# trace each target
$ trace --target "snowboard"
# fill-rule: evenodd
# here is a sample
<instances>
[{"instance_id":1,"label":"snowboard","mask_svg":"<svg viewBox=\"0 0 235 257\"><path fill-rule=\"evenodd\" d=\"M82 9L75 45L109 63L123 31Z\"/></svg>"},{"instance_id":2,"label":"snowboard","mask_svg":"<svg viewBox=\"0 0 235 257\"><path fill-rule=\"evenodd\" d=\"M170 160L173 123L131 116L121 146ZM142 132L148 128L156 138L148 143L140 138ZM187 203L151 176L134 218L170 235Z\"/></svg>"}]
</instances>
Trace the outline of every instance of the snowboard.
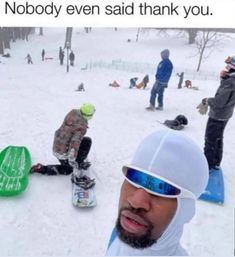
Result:
<instances>
[{"instance_id":1,"label":"snowboard","mask_svg":"<svg viewBox=\"0 0 235 257\"><path fill-rule=\"evenodd\" d=\"M71 179L72 183L72 204L76 207L80 207L84 208L88 207L92 207L96 206L97 203L96 198L94 186L90 188L86 189L85 189L74 182L78 179L79 181L79 179L77 175L77 172L73 172ZM82 174L79 176L82 177L84 175L91 177L92 173L90 169L85 171L80 171ZM77 177L78 178L77 179L73 179L73 176Z\"/></svg>"},{"instance_id":2,"label":"snowboard","mask_svg":"<svg viewBox=\"0 0 235 257\"><path fill-rule=\"evenodd\" d=\"M209 174L209 178L207 186L204 193L198 198L201 200L203 200L222 205L224 202L224 183L222 171L221 169L211 169Z\"/></svg>"},{"instance_id":3,"label":"snowboard","mask_svg":"<svg viewBox=\"0 0 235 257\"><path fill-rule=\"evenodd\" d=\"M0 196L13 196L18 194L24 191L28 184L28 177L29 171L31 167L31 159L30 154L27 148L23 146L9 146L0 152Z\"/></svg>"}]
</instances>

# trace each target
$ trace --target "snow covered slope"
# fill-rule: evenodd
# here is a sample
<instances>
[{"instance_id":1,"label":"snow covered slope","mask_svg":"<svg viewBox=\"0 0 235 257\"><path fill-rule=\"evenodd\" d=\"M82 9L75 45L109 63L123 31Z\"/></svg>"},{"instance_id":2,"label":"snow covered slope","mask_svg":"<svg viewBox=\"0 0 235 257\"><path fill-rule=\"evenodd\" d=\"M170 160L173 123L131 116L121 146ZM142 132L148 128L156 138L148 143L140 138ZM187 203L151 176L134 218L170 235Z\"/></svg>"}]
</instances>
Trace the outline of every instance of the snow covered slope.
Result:
<instances>
[{"instance_id":1,"label":"snow covered slope","mask_svg":"<svg viewBox=\"0 0 235 257\"><path fill-rule=\"evenodd\" d=\"M69 176L48 177L35 174L31 176L27 190L20 196L0 199L0 256L91 256L104 255L111 230L116 220L119 192L122 179L121 166L129 162L139 142L148 134L163 127L156 120L174 119L177 114L185 114L190 124L183 130L203 148L205 127L208 116L202 116L197 112L196 107L204 97L213 96L219 84L218 78L198 78L193 80L193 85L198 86L200 90L177 89L178 79L176 72L184 71L184 69L195 70L197 63L193 46L187 45L187 40L174 31L159 35L157 31L147 32L140 35L139 42L135 42L137 29L129 29L93 28L91 33L86 34L82 28L75 28L72 41L72 48L75 54L75 66L66 74L66 65L60 66L58 58L59 47L64 45L65 28L46 28L43 36L32 35L27 43L18 41L12 45L11 58L1 58L0 69L0 108L1 112L0 133L0 150L9 145L26 145L31 152L33 163L53 164L58 162L52 153L52 147L54 132L60 125L64 117L71 108L78 108L83 102L92 102L96 107L96 113L89 125L88 136L92 137L93 143L89 158L97 180L96 190L98 205L94 209L86 210L76 209L71 202L71 184ZM225 183L225 203L223 207L200 201L197 202L197 212L191 223L186 226L182 242L190 254L201 256L216 255L233 256L233 221L235 171L235 136L233 128L235 120L235 115L229 122L225 131L223 167ZM136 63L148 63L156 66L160 60L160 51L166 48L170 48L174 71L168 87L165 93L165 110L161 112L146 112L145 108L149 102L150 90L129 89L129 78L136 76L141 80L146 72L126 72L113 67L105 68L82 69L88 64L100 61L111 64L113 60L126 61L132 69ZM203 71L218 73L224 66L224 60L227 55L234 55L234 37L223 42L219 51L215 50L202 65ZM121 84L121 88L112 88L107 85L115 79ZM41 62L41 52L44 47L47 56L53 59ZM25 59L27 52L31 54L34 64L28 66ZM76 92L77 87L82 81L85 85L85 92ZM154 74L150 73L149 89L154 81ZM186 74L185 79L190 79Z\"/></svg>"}]
</instances>

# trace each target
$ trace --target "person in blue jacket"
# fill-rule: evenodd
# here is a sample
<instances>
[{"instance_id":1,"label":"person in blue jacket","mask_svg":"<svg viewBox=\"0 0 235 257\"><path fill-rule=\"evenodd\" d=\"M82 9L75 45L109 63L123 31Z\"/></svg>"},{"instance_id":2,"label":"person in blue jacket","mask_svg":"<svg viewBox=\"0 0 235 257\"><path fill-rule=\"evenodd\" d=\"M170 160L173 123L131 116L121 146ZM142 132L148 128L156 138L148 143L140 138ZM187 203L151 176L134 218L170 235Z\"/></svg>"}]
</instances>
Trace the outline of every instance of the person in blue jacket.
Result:
<instances>
[{"instance_id":1,"label":"person in blue jacket","mask_svg":"<svg viewBox=\"0 0 235 257\"><path fill-rule=\"evenodd\" d=\"M150 101L150 105L145 109L152 111L159 110L163 110L163 97L165 88L167 88L169 80L171 76L173 68L173 65L169 58L170 52L167 48L161 52L161 56L162 60L158 65L155 77L156 79L151 91ZM158 107L155 108L155 105L156 97L158 94Z\"/></svg>"}]
</instances>

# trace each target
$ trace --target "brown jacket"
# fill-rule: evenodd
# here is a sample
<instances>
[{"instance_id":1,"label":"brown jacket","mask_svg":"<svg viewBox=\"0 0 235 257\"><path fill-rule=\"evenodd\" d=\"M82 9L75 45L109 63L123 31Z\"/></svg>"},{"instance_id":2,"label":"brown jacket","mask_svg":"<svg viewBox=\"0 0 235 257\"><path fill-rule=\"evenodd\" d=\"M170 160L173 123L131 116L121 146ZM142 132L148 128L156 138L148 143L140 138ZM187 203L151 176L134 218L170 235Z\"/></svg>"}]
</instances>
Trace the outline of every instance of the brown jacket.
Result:
<instances>
[{"instance_id":1,"label":"brown jacket","mask_svg":"<svg viewBox=\"0 0 235 257\"><path fill-rule=\"evenodd\" d=\"M87 121L81 115L79 110L73 109L66 116L61 126L58 130L56 130L54 138L53 149L54 154L60 155L63 157L60 159L67 159L68 157L69 152L72 148L75 150L74 154L74 158L76 158L79 147L82 140L87 131L88 125Z\"/></svg>"}]
</instances>

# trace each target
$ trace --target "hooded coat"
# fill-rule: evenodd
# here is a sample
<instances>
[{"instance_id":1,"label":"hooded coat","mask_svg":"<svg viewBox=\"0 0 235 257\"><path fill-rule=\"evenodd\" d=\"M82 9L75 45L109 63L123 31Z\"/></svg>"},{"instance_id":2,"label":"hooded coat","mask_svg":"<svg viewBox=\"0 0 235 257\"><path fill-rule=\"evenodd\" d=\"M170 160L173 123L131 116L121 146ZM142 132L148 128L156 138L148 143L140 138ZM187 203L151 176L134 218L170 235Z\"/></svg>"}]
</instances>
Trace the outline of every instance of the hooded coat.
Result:
<instances>
[{"instance_id":1,"label":"hooded coat","mask_svg":"<svg viewBox=\"0 0 235 257\"><path fill-rule=\"evenodd\" d=\"M139 146L132 161L131 166L134 166L160 176L191 192L198 198L204 190L208 181L208 166L206 158L201 150L192 140L185 136L182 132L178 132L169 130L161 130L163 131L156 132L145 138ZM150 247L143 249L136 249L131 247L123 242L118 238L116 230L114 229L109 242L107 253L108 256L171 256L169 255L180 256L187 255L187 253L181 246L180 241L183 231L184 224L188 223L191 220L195 213L195 199L189 198L183 198L177 197L177 210L172 220L160 238Z\"/></svg>"},{"instance_id":2,"label":"hooded coat","mask_svg":"<svg viewBox=\"0 0 235 257\"><path fill-rule=\"evenodd\" d=\"M169 80L171 76L173 68L173 64L172 63L169 59L169 54L170 54L168 49L164 50L161 53L162 60L158 65L155 77L157 81L158 81L162 84L165 84L167 86Z\"/></svg>"},{"instance_id":3,"label":"hooded coat","mask_svg":"<svg viewBox=\"0 0 235 257\"><path fill-rule=\"evenodd\" d=\"M228 120L232 115L234 110L235 102L235 71L231 72L233 73L228 73L226 77L227 78L222 79L219 87L216 92L215 96L212 98L208 98L208 105L210 106L209 117L216 120Z\"/></svg>"}]
</instances>

